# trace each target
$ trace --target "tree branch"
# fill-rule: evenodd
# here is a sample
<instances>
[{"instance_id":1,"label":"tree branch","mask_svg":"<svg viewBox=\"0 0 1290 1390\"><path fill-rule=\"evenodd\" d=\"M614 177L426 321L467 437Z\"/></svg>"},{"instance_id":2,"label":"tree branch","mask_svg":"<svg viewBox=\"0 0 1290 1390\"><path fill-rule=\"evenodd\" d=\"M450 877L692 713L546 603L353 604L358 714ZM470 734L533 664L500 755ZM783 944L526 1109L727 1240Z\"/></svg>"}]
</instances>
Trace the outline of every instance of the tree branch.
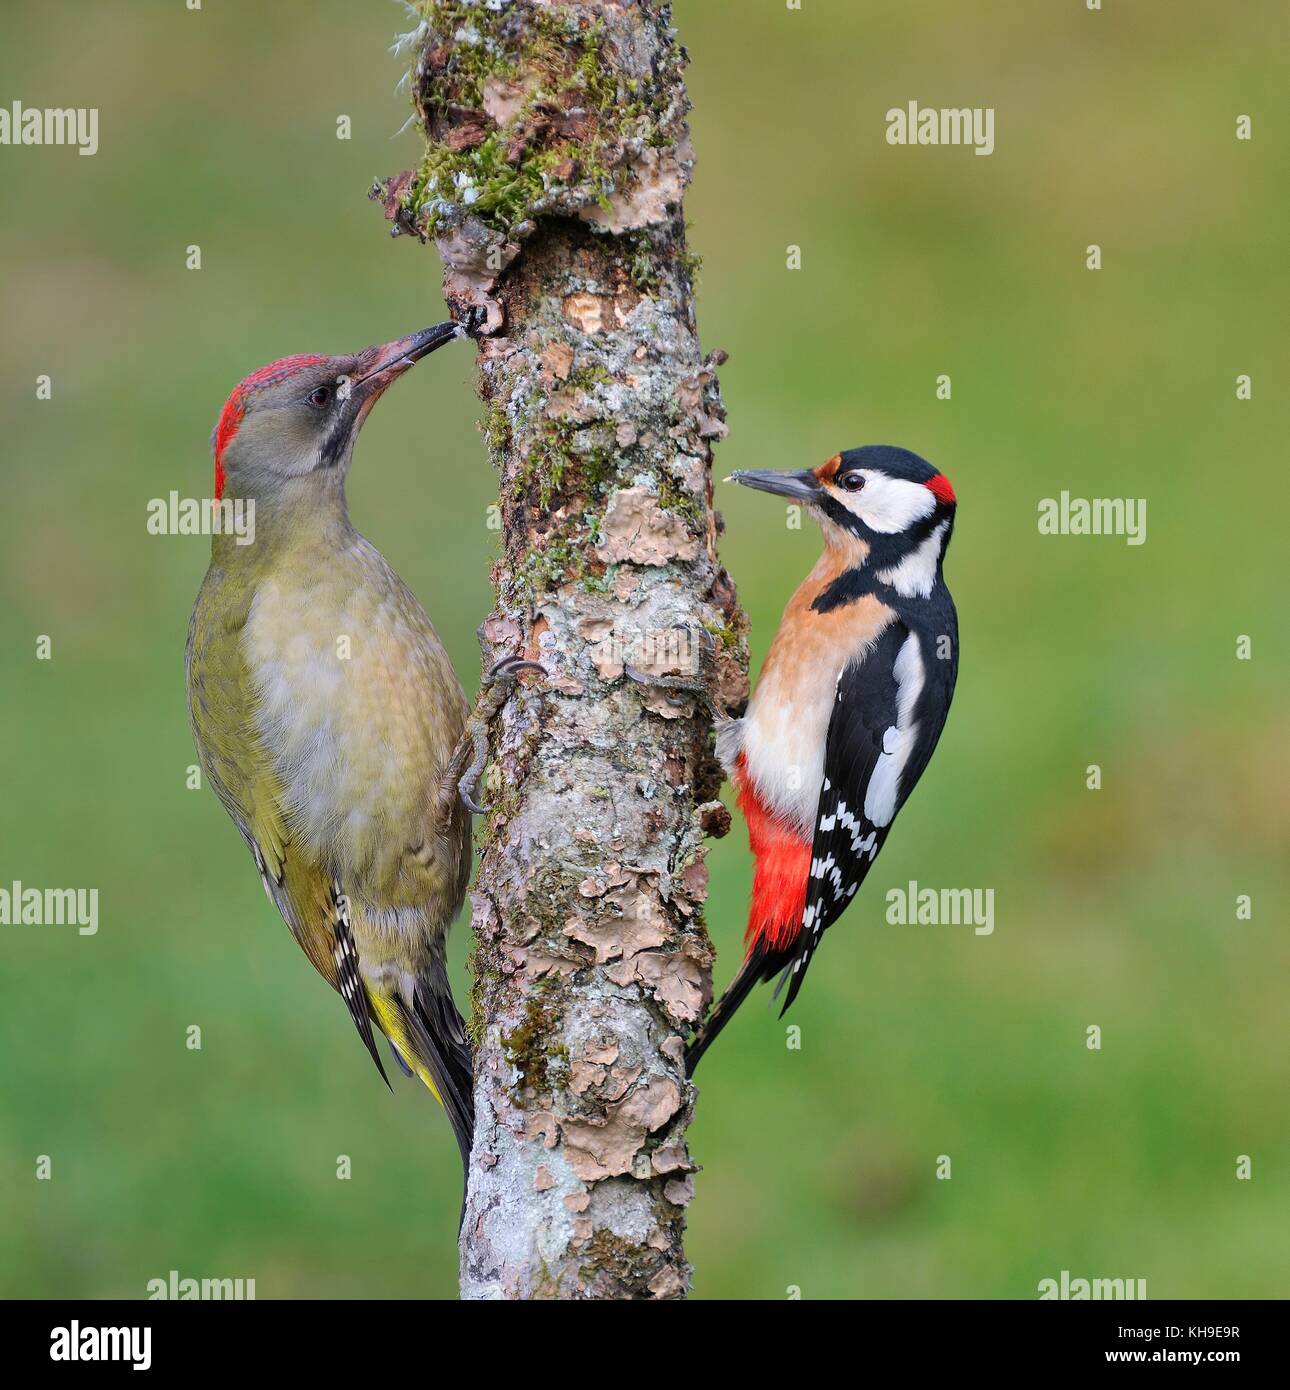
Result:
<instances>
[{"instance_id":1,"label":"tree branch","mask_svg":"<svg viewBox=\"0 0 1290 1390\"><path fill-rule=\"evenodd\" d=\"M500 471L501 558L495 566L496 608L480 630L486 663L517 653L543 662L549 679L512 699L497 722L485 798L493 804L473 906L477 1122L460 1256L463 1297L682 1297L689 1286L682 1236L694 1169L684 1140L695 1094L684 1078L683 1039L711 999L711 951L703 922L705 836L728 830L704 697L684 687L701 680L720 704L746 695L746 622L717 556L709 445L726 433L713 362L700 353L681 200L692 169L683 64L667 8L644 1L426 0L413 36L413 95L428 142L424 164L378 189L396 230L435 240L445 263L445 292L456 314L480 326L479 384L489 448Z\"/></svg>"}]
</instances>

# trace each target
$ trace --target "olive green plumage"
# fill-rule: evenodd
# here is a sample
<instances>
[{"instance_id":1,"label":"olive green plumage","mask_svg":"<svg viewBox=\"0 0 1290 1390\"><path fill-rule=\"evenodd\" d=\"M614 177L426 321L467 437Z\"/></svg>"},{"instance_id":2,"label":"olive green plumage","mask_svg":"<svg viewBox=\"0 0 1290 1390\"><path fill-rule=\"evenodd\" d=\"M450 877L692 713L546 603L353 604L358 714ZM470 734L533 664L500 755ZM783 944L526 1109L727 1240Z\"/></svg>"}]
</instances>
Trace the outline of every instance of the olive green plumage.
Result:
<instances>
[{"instance_id":1,"label":"olive green plumage","mask_svg":"<svg viewBox=\"0 0 1290 1390\"><path fill-rule=\"evenodd\" d=\"M303 359L256 375L233 394L217 432L225 497L255 503L253 544L218 534L188 632L187 669L191 725L203 769L254 855L264 886L315 969L342 997L381 1074L373 1027L385 1033L403 1061L445 1104L465 1159L472 1129L470 1052L444 969L444 937L464 898L471 858L469 814L455 793L469 706L445 650L421 605L376 550L349 524L343 483L357 429L379 393L420 354L409 347L428 335L418 335L353 358Z\"/></svg>"}]
</instances>

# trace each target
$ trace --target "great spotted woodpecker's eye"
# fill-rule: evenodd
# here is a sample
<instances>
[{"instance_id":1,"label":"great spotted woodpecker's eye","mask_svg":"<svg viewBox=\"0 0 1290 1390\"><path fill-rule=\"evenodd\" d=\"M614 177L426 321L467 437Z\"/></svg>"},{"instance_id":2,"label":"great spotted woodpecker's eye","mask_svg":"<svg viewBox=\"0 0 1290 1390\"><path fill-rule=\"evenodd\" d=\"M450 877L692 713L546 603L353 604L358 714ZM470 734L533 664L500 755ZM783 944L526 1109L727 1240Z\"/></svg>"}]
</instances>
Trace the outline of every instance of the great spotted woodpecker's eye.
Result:
<instances>
[{"instance_id":1,"label":"great spotted woodpecker's eye","mask_svg":"<svg viewBox=\"0 0 1290 1390\"><path fill-rule=\"evenodd\" d=\"M842 474L837 480L838 486L849 492L857 492L865 486L865 479L864 474L854 471Z\"/></svg>"},{"instance_id":2,"label":"great spotted woodpecker's eye","mask_svg":"<svg viewBox=\"0 0 1290 1390\"><path fill-rule=\"evenodd\" d=\"M318 386L308 396L309 403L320 408L329 404L332 398L332 389L326 386Z\"/></svg>"}]
</instances>

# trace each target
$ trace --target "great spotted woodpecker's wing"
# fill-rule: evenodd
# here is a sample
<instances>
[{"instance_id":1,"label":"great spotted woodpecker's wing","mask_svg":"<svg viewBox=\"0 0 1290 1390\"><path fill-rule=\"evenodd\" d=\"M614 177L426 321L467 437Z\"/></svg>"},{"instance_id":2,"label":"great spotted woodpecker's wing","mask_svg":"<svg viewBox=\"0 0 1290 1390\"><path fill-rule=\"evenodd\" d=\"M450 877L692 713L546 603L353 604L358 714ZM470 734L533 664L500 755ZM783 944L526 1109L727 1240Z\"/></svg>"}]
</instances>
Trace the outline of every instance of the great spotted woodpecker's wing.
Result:
<instances>
[{"instance_id":1,"label":"great spotted woodpecker's wing","mask_svg":"<svg viewBox=\"0 0 1290 1390\"><path fill-rule=\"evenodd\" d=\"M862 884L887 835L900 794L898 758L908 751L908 732L902 728L902 714L909 715L917 695L918 640L897 617L883 631L875 644L845 667L839 676L826 740L822 783L816 819L803 920L791 960L776 988L776 994L788 983L784 1011L792 1004L804 978L812 954L824 931L841 915Z\"/></svg>"}]
</instances>

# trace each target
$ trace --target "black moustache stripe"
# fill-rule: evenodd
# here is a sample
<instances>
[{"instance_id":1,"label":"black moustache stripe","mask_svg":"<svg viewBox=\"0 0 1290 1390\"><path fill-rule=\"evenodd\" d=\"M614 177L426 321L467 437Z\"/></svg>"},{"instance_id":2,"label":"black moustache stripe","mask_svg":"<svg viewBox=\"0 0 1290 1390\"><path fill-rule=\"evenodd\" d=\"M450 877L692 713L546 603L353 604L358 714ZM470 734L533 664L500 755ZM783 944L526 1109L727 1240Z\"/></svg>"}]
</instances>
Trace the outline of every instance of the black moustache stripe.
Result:
<instances>
[{"instance_id":1,"label":"black moustache stripe","mask_svg":"<svg viewBox=\"0 0 1290 1390\"><path fill-rule=\"evenodd\" d=\"M355 416L353 407L350 403L352 396L343 405L322 444L319 454L319 467L331 467L336 465L343 454L352 431Z\"/></svg>"},{"instance_id":2,"label":"black moustache stripe","mask_svg":"<svg viewBox=\"0 0 1290 1390\"><path fill-rule=\"evenodd\" d=\"M925 541L945 518L937 509L906 531L894 533L875 532L834 497L826 494L819 506L824 515L841 528L865 541L869 547L869 565L877 571L894 567L907 554Z\"/></svg>"}]
</instances>

